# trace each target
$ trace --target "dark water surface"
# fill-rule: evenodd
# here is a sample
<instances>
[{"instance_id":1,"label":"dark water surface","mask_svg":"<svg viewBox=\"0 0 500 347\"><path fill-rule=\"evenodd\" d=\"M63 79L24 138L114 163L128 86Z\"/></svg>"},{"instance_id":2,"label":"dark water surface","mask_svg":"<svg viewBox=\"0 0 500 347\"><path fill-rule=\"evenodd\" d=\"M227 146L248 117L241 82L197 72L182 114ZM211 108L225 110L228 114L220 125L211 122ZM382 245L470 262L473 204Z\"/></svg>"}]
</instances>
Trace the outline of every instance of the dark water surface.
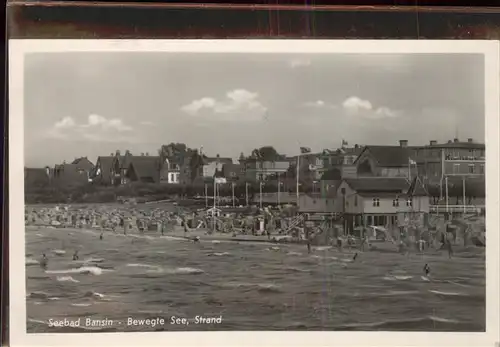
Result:
<instances>
[{"instance_id":1,"label":"dark water surface","mask_svg":"<svg viewBox=\"0 0 500 347\"><path fill-rule=\"evenodd\" d=\"M263 243L207 242L194 243L178 239L153 235L122 235L107 233L101 242L97 231L28 227L26 233L27 315L28 332L130 331L179 330L340 330L485 331L485 270L484 249L468 249L450 260L446 254L405 256L395 253L367 252L360 254L356 262L351 262L352 253L318 247L309 255L304 245L275 246ZM127 326L128 317L135 319L165 319L165 325L147 326ZM69 321L82 320L79 328L48 326L49 319L60 320L65 318ZM215 317L222 316L222 324L195 324L195 316ZM85 318L113 320L113 325L97 327L85 326ZM189 319L190 325L171 325L171 316ZM38 263L43 252L49 257L48 270L42 269ZM431 279L424 278L422 268L426 262L431 266ZM80 261L72 261L74 249L79 249Z\"/></svg>"}]
</instances>

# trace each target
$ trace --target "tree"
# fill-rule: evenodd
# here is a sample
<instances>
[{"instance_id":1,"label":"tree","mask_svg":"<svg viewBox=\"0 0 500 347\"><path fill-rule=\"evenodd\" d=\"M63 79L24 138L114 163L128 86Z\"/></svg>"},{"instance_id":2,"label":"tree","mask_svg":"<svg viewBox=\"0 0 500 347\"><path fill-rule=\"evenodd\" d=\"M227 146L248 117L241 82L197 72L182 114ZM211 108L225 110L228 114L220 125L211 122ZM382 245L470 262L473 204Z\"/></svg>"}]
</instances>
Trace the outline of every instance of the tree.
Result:
<instances>
[{"instance_id":1,"label":"tree","mask_svg":"<svg viewBox=\"0 0 500 347\"><path fill-rule=\"evenodd\" d=\"M279 159L280 155L273 146L264 146L259 148L253 150L251 155L252 157L261 161L275 161Z\"/></svg>"},{"instance_id":2,"label":"tree","mask_svg":"<svg viewBox=\"0 0 500 347\"><path fill-rule=\"evenodd\" d=\"M198 176L200 171L200 168L202 168L204 164L204 160L202 156L199 153L197 149L193 149L195 150L190 150L189 160L190 173L191 183L193 183Z\"/></svg>"}]
</instances>

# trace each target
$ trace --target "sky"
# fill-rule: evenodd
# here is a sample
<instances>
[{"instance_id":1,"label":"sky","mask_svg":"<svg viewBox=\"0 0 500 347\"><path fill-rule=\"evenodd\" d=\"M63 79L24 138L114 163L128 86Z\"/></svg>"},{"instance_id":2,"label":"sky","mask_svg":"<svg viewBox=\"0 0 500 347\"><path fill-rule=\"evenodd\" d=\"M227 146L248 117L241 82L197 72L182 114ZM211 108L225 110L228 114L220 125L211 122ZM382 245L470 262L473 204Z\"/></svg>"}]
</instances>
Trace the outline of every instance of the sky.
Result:
<instances>
[{"instance_id":1,"label":"sky","mask_svg":"<svg viewBox=\"0 0 500 347\"><path fill-rule=\"evenodd\" d=\"M26 55L24 83L25 165L29 167L43 167L86 156L95 163L98 156L129 149L133 154L148 153L155 156L162 143L182 142L193 148L202 148L206 155L238 158L241 152L249 155L253 148L272 145L282 154L296 155L301 147L309 147L314 151L339 148L343 138L351 145L358 144L397 145L400 139L407 139L410 145L427 144L430 140L445 141L455 138L484 141L484 61L482 55L472 54L271 54L139 52L116 53L110 52L72 52L68 53L31 53Z\"/></svg>"}]
</instances>

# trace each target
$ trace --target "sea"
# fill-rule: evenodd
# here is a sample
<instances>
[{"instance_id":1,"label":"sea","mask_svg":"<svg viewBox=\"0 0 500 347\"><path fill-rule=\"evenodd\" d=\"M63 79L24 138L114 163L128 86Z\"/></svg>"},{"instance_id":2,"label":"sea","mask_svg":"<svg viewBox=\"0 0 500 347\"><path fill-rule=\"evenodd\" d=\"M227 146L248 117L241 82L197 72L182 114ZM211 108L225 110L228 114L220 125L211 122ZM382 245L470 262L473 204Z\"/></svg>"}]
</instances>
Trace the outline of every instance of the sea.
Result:
<instances>
[{"instance_id":1,"label":"sea","mask_svg":"<svg viewBox=\"0 0 500 347\"><path fill-rule=\"evenodd\" d=\"M485 266L484 249L473 247L457 251L451 260L446 253L413 254L405 255L394 252L370 251L362 252L353 260L354 251L342 251L329 247L314 247L309 254L305 245L278 245L269 243L202 240L194 242L178 237L162 236L155 233L140 235L107 232L101 241L97 230L38 227L26 227L26 275L27 333L169 331L224 331L241 330L264 331L306 330L321 331L408 331L485 332ZM81 326L54 326L54 322L77 322L80 318ZM46 270L40 264L42 254L46 254L48 262ZM431 273L427 278L422 270L425 264L430 265ZM217 318L200 324L198 317ZM176 318L184 319L182 324L172 324ZM74 250L78 250L79 260L73 260Z\"/></svg>"}]
</instances>

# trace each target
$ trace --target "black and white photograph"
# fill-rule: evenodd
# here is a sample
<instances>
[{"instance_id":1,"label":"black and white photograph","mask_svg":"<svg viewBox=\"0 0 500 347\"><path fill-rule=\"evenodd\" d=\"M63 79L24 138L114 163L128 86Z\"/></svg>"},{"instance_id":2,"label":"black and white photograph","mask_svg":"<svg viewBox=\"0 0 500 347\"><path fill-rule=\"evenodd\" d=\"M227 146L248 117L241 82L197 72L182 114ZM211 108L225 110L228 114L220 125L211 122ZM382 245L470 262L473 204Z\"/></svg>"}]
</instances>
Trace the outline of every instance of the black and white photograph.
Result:
<instances>
[{"instance_id":1,"label":"black and white photograph","mask_svg":"<svg viewBox=\"0 0 500 347\"><path fill-rule=\"evenodd\" d=\"M208 41L102 41L28 41L11 41L10 96L10 139L11 339L32 345L90 343L154 345L173 335L200 341L181 332L219 332L217 345L258 343L282 345L314 344L327 339L334 345L336 333L347 332L347 345L395 345L408 342L408 336L396 332L413 332L415 345L491 345L498 339L499 77L498 42L488 41ZM362 335L358 332L384 332L382 341ZM287 333L316 332L327 335L291 335ZM430 341L424 333L438 333ZM215 335L201 338L208 344ZM229 338L228 332L243 332Z\"/></svg>"}]
</instances>

